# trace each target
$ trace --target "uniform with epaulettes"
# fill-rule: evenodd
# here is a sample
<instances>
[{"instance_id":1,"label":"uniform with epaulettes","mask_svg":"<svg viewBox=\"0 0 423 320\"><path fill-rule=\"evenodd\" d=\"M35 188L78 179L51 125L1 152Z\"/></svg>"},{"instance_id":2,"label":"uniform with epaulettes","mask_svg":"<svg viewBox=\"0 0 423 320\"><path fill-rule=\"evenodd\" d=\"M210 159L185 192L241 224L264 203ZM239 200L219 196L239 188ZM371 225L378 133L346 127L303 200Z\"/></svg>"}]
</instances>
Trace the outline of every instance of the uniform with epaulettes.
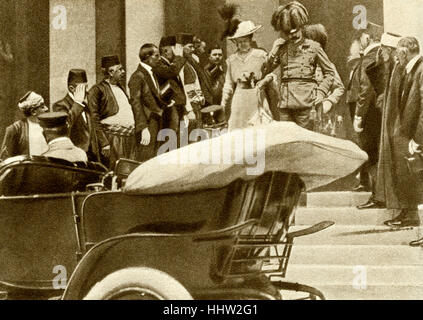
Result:
<instances>
[{"instance_id":1,"label":"uniform with epaulettes","mask_svg":"<svg viewBox=\"0 0 423 320\"><path fill-rule=\"evenodd\" d=\"M328 94L333 83L335 72L332 64L320 44L312 40L305 38L298 43L286 42L279 50L276 56L270 55L264 66L265 74L270 73L279 66L281 67L280 88L280 99L279 108L281 120L292 120L302 127L310 127L310 111L315 107L316 101L322 101L324 97ZM319 85L315 79L316 66L320 65L323 75L323 79Z\"/></svg>"}]
</instances>

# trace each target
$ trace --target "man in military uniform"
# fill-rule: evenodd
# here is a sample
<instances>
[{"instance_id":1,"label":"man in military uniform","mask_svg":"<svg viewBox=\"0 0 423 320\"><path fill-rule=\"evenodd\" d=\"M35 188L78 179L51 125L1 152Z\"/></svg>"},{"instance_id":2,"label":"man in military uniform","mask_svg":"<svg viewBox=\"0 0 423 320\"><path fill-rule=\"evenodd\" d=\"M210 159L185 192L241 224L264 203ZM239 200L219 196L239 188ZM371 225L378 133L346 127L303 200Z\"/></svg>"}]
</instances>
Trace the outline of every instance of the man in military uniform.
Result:
<instances>
[{"instance_id":1,"label":"man in military uniform","mask_svg":"<svg viewBox=\"0 0 423 320\"><path fill-rule=\"evenodd\" d=\"M274 13L272 19L272 24L275 30L281 32L281 38L276 40L267 61L264 66L264 73L268 74L264 80L258 85L261 86L272 81L273 75L268 75L279 66L281 69L281 78L279 110L280 121L292 121L305 128L312 129L314 124L312 120L316 117L316 107L321 104L328 93L333 83L335 72L332 64L324 51L318 43L304 37L303 28L308 22L308 13L305 7L298 2L294 1L286 5L278 8ZM323 74L323 81L318 85L315 79L315 72L318 65L320 66ZM287 36L287 40L282 38Z\"/></svg>"},{"instance_id":2,"label":"man in military uniform","mask_svg":"<svg viewBox=\"0 0 423 320\"><path fill-rule=\"evenodd\" d=\"M40 125L43 129L43 134L48 144L49 149L41 156L63 159L72 162L87 162L88 160L87 155L84 150L75 146L69 138L70 127L67 121L69 115L65 112L51 112L42 114L38 117Z\"/></svg>"}]
</instances>

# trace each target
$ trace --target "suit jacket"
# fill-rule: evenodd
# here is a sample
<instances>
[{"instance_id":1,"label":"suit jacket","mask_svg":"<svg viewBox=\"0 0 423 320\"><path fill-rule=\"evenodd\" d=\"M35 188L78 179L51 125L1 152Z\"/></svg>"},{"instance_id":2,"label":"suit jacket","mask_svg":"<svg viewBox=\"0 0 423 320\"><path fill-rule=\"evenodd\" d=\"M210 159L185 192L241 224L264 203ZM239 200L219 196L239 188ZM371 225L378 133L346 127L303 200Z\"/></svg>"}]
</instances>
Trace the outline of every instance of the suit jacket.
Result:
<instances>
[{"instance_id":1,"label":"suit jacket","mask_svg":"<svg viewBox=\"0 0 423 320\"><path fill-rule=\"evenodd\" d=\"M358 97L356 108L356 116L363 118L363 124L366 120L366 116L370 109L376 107L376 99L377 97L376 92L367 74L367 69L372 65L376 63L376 59L378 47L374 47L365 55L364 55L360 64L357 71L358 75L359 86Z\"/></svg>"},{"instance_id":2,"label":"suit jacket","mask_svg":"<svg viewBox=\"0 0 423 320\"><path fill-rule=\"evenodd\" d=\"M399 92L399 101L398 105L399 117L397 120L399 122L395 129L394 135L399 135L408 139L409 140L413 139L418 144L423 145L423 57L420 57L409 74L405 76L403 87L403 93Z\"/></svg>"},{"instance_id":3,"label":"suit jacket","mask_svg":"<svg viewBox=\"0 0 423 320\"><path fill-rule=\"evenodd\" d=\"M21 155L29 155L29 147L28 128L28 124L27 120L19 120L14 123L6 128L5 134L0 153L0 159L4 160L10 157Z\"/></svg>"},{"instance_id":4,"label":"suit jacket","mask_svg":"<svg viewBox=\"0 0 423 320\"><path fill-rule=\"evenodd\" d=\"M213 63L208 63L205 67L204 69L207 75L210 79L210 81L212 85L213 93L212 91L213 97L213 104L220 104L222 99L223 87L224 87L226 71L226 66L224 62L220 65L212 64Z\"/></svg>"},{"instance_id":5,"label":"suit jacket","mask_svg":"<svg viewBox=\"0 0 423 320\"><path fill-rule=\"evenodd\" d=\"M358 78L359 73L358 71L360 67L361 59L362 58L358 58L351 62L351 68L349 76L348 83L346 89L346 103L355 103L358 101L359 83L359 76Z\"/></svg>"},{"instance_id":6,"label":"suit jacket","mask_svg":"<svg viewBox=\"0 0 423 320\"><path fill-rule=\"evenodd\" d=\"M84 150L75 146L69 138L64 139L60 138L55 140L54 140L49 143L49 150L45 152L42 156L47 157L57 158L66 160L70 162L88 162L87 156Z\"/></svg>"},{"instance_id":7,"label":"suit jacket","mask_svg":"<svg viewBox=\"0 0 423 320\"><path fill-rule=\"evenodd\" d=\"M88 108L85 108L73 100L69 93L65 98L55 103L52 108L53 111L62 111L67 112L69 116L68 120L71 126L70 133L70 138L74 145L80 148L86 152L90 151L94 157L93 161L99 161L99 151L98 144L94 128L93 127L90 113ZM82 117L84 112L86 120Z\"/></svg>"},{"instance_id":8,"label":"suit jacket","mask_svg":"<svg viewBox=\"0 0 423 320\"><path fill-rule=\"evenodd\" d=\"M171 64L165 59L161 58L157 66L153 69L153 73L156 75L159 85L162 86L167 82L169 82L174 93L172 98L175 102L177 106L185 106L186 102L186 97L184 91L182 82L180 81L179 74L182 68L186 64L186 59L182 57L176 56L175 57Z\"/></svg>"},{"instance_id":9,"label":"suit jacket","mask_svg":"<svg viewBox=\"0 0 423 320\"><path fill-rule=\"evenodd\" d=\"M135 133L138 144L141 140L141 136L142 130L149 126L149 119L153 117L160 120L163 114L163 110L168 105L161 99L160 94L156 88L150 75L146 69L139 65L136 71L132 74L128 84L130 92L130 101L134 115L135 123Z\"/></svg>"},{"instance_id":10,"label":"suit jacket","mask_svg":"<svg viewBox=\"0 0 423 320\"><path fill-rule=\"evenodd\" d=\"M103 81L95 85L89 90L88 95L88 106L90 111L92 123L94 127L98 141L98 142L102 148L109 145L108 139L105 134L102 130L101 120L105 119L118 113L119 107L115 97L109 84L105 79ZM119 86L126 94L126 90L120 85Z\"/></svg>"}]
</instances>

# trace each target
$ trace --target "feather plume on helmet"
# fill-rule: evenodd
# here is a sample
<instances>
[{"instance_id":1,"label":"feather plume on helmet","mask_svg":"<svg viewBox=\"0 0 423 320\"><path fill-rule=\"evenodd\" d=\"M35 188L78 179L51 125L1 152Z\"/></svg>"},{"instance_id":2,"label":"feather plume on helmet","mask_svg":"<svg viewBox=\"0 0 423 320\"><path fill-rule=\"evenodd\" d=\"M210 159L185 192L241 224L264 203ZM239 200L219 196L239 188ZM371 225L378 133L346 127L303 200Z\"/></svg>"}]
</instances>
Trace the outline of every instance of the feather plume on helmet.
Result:
<instances>
[{"instance_id":1,"label":"feather plume on helmet","mask_svg":"<svg viewBox=\"0 0 423 320\"><path fill-rule=\"evenodd\" d=\"M224 5L218 9L219 14L221 17L225 22L225 28L222 34L221 40L225 39L224 38L233 36L237 30L238 26L241 22L239 19L234 19L234 17L237 12L238 6L234 4L229 3Z\"/></svg>"},{"instance_id":2,"label":"feather plume on helmet","mask_svg":"<svg viewBox=\"0 0 423 320\"><path fill-rule=\"evenodd\" d=\"M288 34L293 31L304 27L309 21L309 17L307 9L300 3L296 1L293 1L285 5L281 6L272 14L271 24L276 31L282 31Z\"/></svg>"}]
</instances>

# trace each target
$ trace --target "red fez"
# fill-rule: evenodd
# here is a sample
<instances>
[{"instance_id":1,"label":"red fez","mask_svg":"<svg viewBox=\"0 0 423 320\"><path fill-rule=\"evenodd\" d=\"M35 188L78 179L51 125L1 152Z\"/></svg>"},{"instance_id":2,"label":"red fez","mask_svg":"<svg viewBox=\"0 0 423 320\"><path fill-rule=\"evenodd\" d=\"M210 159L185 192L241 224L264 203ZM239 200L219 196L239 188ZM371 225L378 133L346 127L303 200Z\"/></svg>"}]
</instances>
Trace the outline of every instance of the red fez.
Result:
<instances>
[{"instance_id":1,"label":"red fez","mask_svg":"<svg viewBox=\"0 0 423 320\"><path fill-rule=\"evenodd\" d=\"M193 44L194 42L194 35L186 33L182 33L177 35L177 43L182 44L184 46L188 44Z\"/></svg>"},{"instance_id":2,"label":"red fez","mask_svg":"<svg viewBox=\"0 0 423 320\"><path fill-rule=\"evenodd\" d=\"M49 113L44 113L39 115L38 117L39 121L41 127L46 128L55 128L64 126L67 123L68 115L66 112L47 112Z\"/></svg>"},{"instance_id":3,"label":"red fez","mask_svg":"<svg viewBox=\"0 0 423 320\"><path fill-rule=\"evenodd\" d=\"M105 69L107 69L113 66L121 64L118 56L116 55L112 55L110 56L106 56L102 58L101 63L101 67Z\"/></svg>"},{"instance_id":4,"label":"red fez","mask_svg":"<svg viewBox=\"0 0 423 320\"><path fill-rule=\"evenodd\" d=\"M166 37L162 37L160 41L159 46L160 48L170 46L175 46L176 44L176 36L168 36Z\"/></svg>"},{"instance_id":5,"label":"red fez","mask_svg":"<svg viewBox=\"0 0 423 320\"><path fill-rule=\"evenodd\" d=\"M82 69L72 69L69 71L68 78L68 84L75 83L75 84L80 83L88 83L86 71Z\"/></svg>"}]
</instances>

